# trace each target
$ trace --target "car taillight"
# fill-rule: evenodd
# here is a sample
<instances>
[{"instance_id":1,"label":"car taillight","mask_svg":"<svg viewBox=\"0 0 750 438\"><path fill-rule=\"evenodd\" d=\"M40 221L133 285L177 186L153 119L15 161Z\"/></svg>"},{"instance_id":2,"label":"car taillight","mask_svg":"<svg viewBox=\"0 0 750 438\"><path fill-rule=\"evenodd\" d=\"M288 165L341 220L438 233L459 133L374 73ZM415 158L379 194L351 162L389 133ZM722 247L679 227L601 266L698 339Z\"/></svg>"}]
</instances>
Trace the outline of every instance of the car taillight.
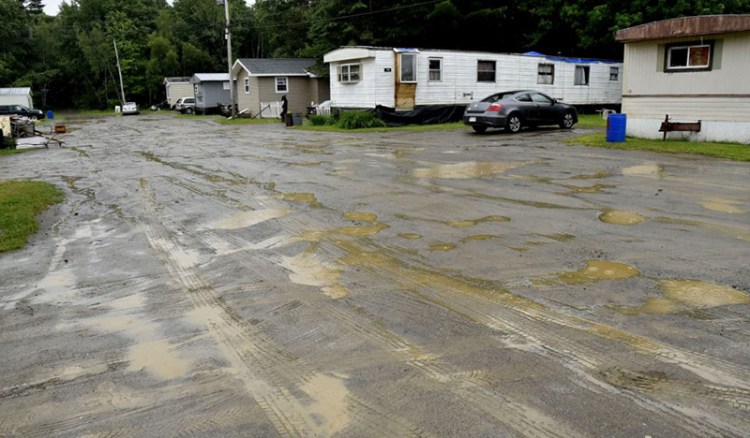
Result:
<instances>
[{"instance_id":1,"label":"car taillight","mask_svg":"<svg viewBox=\"0 0 750 438\"><path fill-rule=\"evenodd\" d=\"M502 104L494 103L488 107L486 111L491 112L499 112L503 107L503 105Z\"/></svg>"}]
</instances>

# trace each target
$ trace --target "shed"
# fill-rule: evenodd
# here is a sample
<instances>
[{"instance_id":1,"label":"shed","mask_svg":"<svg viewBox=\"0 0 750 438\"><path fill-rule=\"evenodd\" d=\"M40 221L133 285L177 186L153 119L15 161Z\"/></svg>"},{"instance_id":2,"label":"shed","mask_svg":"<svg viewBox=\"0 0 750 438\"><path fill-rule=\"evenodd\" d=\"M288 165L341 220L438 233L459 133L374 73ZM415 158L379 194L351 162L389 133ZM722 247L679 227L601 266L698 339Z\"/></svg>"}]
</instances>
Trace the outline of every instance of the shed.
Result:
<instances>
[{"instance_id":1,"label":"shed","mask_svg":"<svg viewBox=\"0 0 750 438\"><path fill-rule=\"evenodd\" d=\"M666 115L674 122L701 122L700 132L671 133L669 137L681 135L692 140L732 142L750 144L750 83L747 79L750 68L750 15L713 15L684 17L653 22L621 30L616 33L616 40L624 44L624 80L622 109L627 115L627 135L647 138L660 138L659 128Z\"/></svg>"},{"instance_id":2,"label":"shed","mask_svg":"<svg viewBox=\"0 0 750 438\"><path fill-rule=\"evenodd\" d=\"M165 77L164 82L166 93L166 100L170 108L173 108L177 100L184 97L194 97L194 89L189 77Z\"/></svg>"},{"instance_id":3,"label":"shed","mask_svg":"<svg viewBox=\"0 0 750 438\"><path fill-rule=\"evenodd\" d=\"M238 109L242 111L247 110L252 115L260 114L266 117L278 117L281 96L287 95L289 113L302 113L313 103L318 103L328 99L330 95L328 78L319 76L312 72L311 68L315 63L315 59L309 58L241 58L235 62L232 71L235 77L238 90L237 97Z\"/></svg>"},{"instance_id":4,"label":"shed","mask_svg":"<svg viewBox=\"0 0 750 438\"><path fill-rule=\"evenodd\" d=\"M14 88L0 88L0 105L22 105L33 109L33 102L31 94L31 88L27 87L18 87Z\"/></svg>"},{"instance_id":5,"label":"shed","mask_svg":"<svg viewBox=\"0 0 750 438\"><path fill-rule=\"evenodd\" d=\"M231 105L231 99L229 77L229 73L196 73L191 77L190 82L194 88L196 112L203 114L219 112L220 105Z\"/></svg>"},{"instance_id":6,"label":"shed","mask_svg":"<svg viewBox=\"0 0 750 438\"><path fill-rule=\"evenodd\" d=\"M421 106L450 105L464 105L502 90L534 88L555 98L577 106L608 107L617 106L621 103L622 85L621 65L620 61L549 56L535 52L520 54L493 53L426 49L359 46L348 46L327 53L324 58L330 69L332 106L338 108L372 108L380 105L406 111Z\"/></svg>"}]
</instances>

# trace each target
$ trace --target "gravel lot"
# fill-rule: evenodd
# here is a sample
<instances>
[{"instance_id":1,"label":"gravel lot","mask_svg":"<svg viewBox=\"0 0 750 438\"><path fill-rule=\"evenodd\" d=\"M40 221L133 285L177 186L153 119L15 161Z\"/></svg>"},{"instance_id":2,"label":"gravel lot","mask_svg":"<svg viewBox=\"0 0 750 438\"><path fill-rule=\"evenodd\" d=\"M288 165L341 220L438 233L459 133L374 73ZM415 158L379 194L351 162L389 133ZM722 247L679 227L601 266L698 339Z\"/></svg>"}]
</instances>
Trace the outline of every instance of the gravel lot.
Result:
<instances>
[{"instance_id":1,"label":"gravel lot","mask_svg":"<svg viewBox=\"0 0 750 438\"><path fill-rule=\"evenodd\" d=\"M623 437L747 436L750 425L750 164L698 157L594 149L564 145L563 139L586 131L537 130L510 136L500 131L477 136L468 130L353 134L309 132L272 125L219 125L212 119L183 119L164 114L67 120L66 146L0 158L1 177L48 180L65 191L66 200L42 215L42 228L25 249L0 255L0 437L14 437L476 436Z\"/></svg>"}]
</instances>

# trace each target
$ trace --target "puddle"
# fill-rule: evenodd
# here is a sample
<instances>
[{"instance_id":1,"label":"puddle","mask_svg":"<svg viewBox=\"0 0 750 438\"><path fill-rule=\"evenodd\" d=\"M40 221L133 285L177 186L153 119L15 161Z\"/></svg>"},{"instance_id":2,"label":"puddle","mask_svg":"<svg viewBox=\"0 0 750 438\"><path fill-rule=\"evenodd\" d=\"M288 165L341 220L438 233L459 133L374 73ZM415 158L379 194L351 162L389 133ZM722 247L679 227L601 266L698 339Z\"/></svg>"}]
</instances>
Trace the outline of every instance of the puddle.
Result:
<instances>
[{"instance_id":1,"label":"puddle","mask_svg":"<svg viewBox=\"0 0 750 438\"><path fill-rule=\"evenodd\" d=\"M300 388L315 401L306 408L308 414L315 419L318 426L315 436L331 436L345 429L350 422L349 413L349 405L347 400L349 392L341 379L321 374L316 374L307 380Z\"/></svg>"},{"instance_id":2,"label":"puddle","mask_svg":"<svg viewBox=\"0 0 750 438\"><path fill-rule=\"evenodd\" d=\"M560 283L572 285L591 283L596 281L625 279L633 277L639 276L640 272L636 269L626 264L616 262L600 260L589 260L585 268L578 271L566 272L558 274L556 278L550 279L541 279L533 280L534 284L556 284Z\"/></svg>"},{"instance_id":3,"label":"puddle","mask_svg":"<svg viewBox=\"0 0 750 438\"><path fill-rule=\"evenodd\" d=\"M559 233L555 234L552 234L548 235L540 234L539 236L547 238L556 241L561 242L565 242L573 240L577 237L576 236L571 234L565 233Z\"/></svg>"},{"instance_id":4,"label":"puddle","mask_svg":"<svg viewBox=\"0 0 750 438\"><path fill-rule=\"evenodd\" d=\"M306 203L313 207L318 207L321 205L316 198L314 194L310 193L286 193L282 195L282 199L293 202L300 203Z\"/></svg>"},{"instance_id":5,"label":"puddle","mask_svg":"<svg viewBox=\"0 0 750 438\"><path fill-rule=\"evenodd\" d=\"M487 177L502 173L510 170L522 167L528 164L527 162L463 162L465 163L447 164L443 165L437 164L427 168L414 169L413 175L418 178L464 179Z\"/></svg>"},{"instance_id":6,"label":"puddle","mask_svg":"<svg viewBox=\"0 0 750 438\"><path fill-rule=\"evenodd\" d=\"M655 164L644 164L642 165L633 166L621 169L622 174L628 176L663 176L664 169L663 166Z\"/></svg>"},{"instance_id":7,"label":"puddle","mask_svg":"<svg viewBox=\"0 0 750 438\"><path fill-rule=\"evenodd\" d=\"M493 235L488 235L485 234L481 235L473 235L465 237L460 241L463 243L471 241L482 241L487 240L498 237L499 236Z\"/></svg>"},{"instance_id":8,"label":"puddle","mask_svg":"<svg viewBox=\"0 0 750 438\"><path fill-rule=\"evenodd\" d=\"M611 189L616 187L614 185L604 184L596 184L592 186L561 185L565 188L576 192L583 193L602 193L604 189Z\"/></svg>"},{"instance_id":9,"label":"puddle","mask_svg":"<svg viewBox=\"0 0 750 438\"><path fill-rule=\"evenodd\" d=\"M188 365L172 350L170 345L167 341L161 340L138 343L129 350L128 357L130 364L127 370L132 372L135 371L145 370L156 377L163 380L167 380L185 376L188 371Z\"/></svg>"},{"instance_id":10,"label":"puddle","mask_svg":"<svg viewBox=\"0 0 750 438\"><path fill-rule=\"evenodd\" d=\"M634 225L642 223L645 219L644 217L639 214L633 212L618 210L607 210L599 215L599 220L606 223L621 225Z\"/></svg>"},{"instance_id":11,"label":"puddle","mask_svg":"<svg viewBox=\"0 0 750 438\"><path fill-rule=\"evenodd\" d=\"M217 229L231 230L245 228L268 220L280 218L288 215L291 211L291 209L283 208L278 208L274 209L268 209L239 212L228 218L217 221L213 223L213 227Z\"/></svg>"},{"instance_id":12,"label":"puddle","mask_svg":"<svg viewBox=\"0 0 750 438\"><path fill-rule=\"evenodd\" d=\"M750 231L743 229L722 225L690 220L665 217L659 217L654 220L660 223L682 225L698 227L709 231L721 233L741 240L750 241Z\"/></svg>"},{"instance_id":13,"label":"puddle","mask_svg":"<svg viewBox=\"0 0 750 438\"><path fill-rule=\"evenodd\" d=\"M728 286L697 280L664 280L659 283L660 290L664 293L664 297L649 297L643 305L635 307L612 307L616 311L629 315L634 315L642 313L655 314L670 314L682 311L699 310L728 305L750 303L750 295Z\"/></svg>"},{"instance_id":14,"label":"puddle","mask_svg":"<svg viewBox=\"0 0 750 438\"><path fill-rule=\"evenodd\" d=\"M586 174L575 176L570 179L577 180L600 179L606 178L610 176L610 173L607 171L601 170L592 174Z\"/></svg>"},{"instance_id":15,"label":"puddle","mask_svg":"<svg viewBox=\"0 0 750 438\"><path fill-rule=\"evenodd\" d=\"M320 261L316 255L310 251L305 251L293 257L286 257L282 260L281 265L290 271L289 277L291 281L297 284L319 287L328 296L333 299L339 299L348 296L350 293L348 289L339 283L342 274L341 270L327 265Z\"/></svg>"},{"instance_id":16,"label":"puddle","mask_svg":"<svg viewBox=\"0 0 750 438\"><path fill-rule=\"evenodd\" d=\"M702 205L706 209L722 213L737 214L745 213L746 211L741 209L736 206L740 202L721 199L712 199L703 202Z\"/></svg>"},{"instance_id":17,"label":"puddle","mask_svg":"<svg viewBox=\"0 0 750 438\"><path fill-rule=\"evenodd\" d=\"M342 227L338 229L338 232L350 236L359 237L372 236L389 227L389 225L383 223L377 222L377 215L372 213L356 212L348 212L343 215L345 218L353 221L369 223L371 225L360 226Z\"/></svg>"},{"instance_id":18,"label":"puddle","mask_svg":"<svg viewBox=\"0 0 750 438\"><path fill-rule=\"evenodd\" d=\"M458 228L477 226L479 223L492 222L508 222L512 220L508 217L500 216L487 216L479 219L469 220L450 221L446 223L450 226Z\"/></svg>"},{"instance_id":19,"label":"puddle","mask_svg":"<svg viewBox=\"0 0 750 438\"><path fill-rule=\"evenodd\" d=\"M413 233L399 233L398 236L405 239L414 240L420 239L423 237L419 234Z\"/></svg>"},{"instance_id":20,"label":"puddle","mask_svg":"<svg viewBox=\"0 0 750 438\"><path fill-rule=\"evenodd\" d=\"M373 213L355 212L348 212L343 214L344 218L355 221L368 222L377 222L377 215Z\"/></svg>"},{"instance_id":21,"label":"puddle","mask_svg":"<svg viewBox=\"0 0 750 438\"><path fill-rule=\"evenodd\" d=\"M430 245L429 250L432 251L448 251L452 250L456 248L456 244L446 243L438 243L436 244Z\"/></svg>"}]
</instances>

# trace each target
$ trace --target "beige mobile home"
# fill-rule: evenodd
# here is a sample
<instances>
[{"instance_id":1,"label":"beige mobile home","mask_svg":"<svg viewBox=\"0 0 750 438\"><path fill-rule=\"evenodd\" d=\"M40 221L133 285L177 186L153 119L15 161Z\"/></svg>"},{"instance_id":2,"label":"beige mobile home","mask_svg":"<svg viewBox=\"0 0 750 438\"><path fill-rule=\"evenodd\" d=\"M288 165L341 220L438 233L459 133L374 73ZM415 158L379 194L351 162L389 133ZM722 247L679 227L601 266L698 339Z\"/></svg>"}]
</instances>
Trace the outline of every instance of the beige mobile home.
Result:
<instances>
[{"instance_id":1,"label":"beige mobile home","mask_svg":"<svg viewBox=\"0 0 750 438\"><path fill-rule=\"evenodd\" d=\"M597 107L618 107L621 100L622 86L621 63L617 61L549 56L535 52L513 54L424 49L348 46L327 53L323 58L330 66L332 106L336 108L371 108L382 106L403 110L426 106L462 106L497 92L518 89L535 89L572 105Z\"/></svg>"},{"instance_id":2,"label":"beige mobile home","mask_svg":"<svg viewBox=\"0 0 750 438\"><path fill-rule=\"evenodd\" d=\"M648 138L661 138L660 126L666 115L674 122L701 122L700 132L670 132L669 137L684 137L699 141L720 141L750 144L750 35L750 15L715 15L677 18L650 23L621 30L616 35L617 41L624 43L624 77L622 111L627 114L627 135Z\"/></svg>"},{"instance_id":3,"label":"beige mobile home","mask_svg":"<svg viewBox=\"0 0 750 438\"><path fill-rule=\"evenodd\" d=\"M177 100L184 97L194 97L194 90L189 77L165 77L164 82L166 93L166 98L169 108L173 108Z\"/></svg>"},{"instance_id":4,"label":"beige mobile home","mask_svg":"<svg viewBox=\"0 0 750 438\"><path fill-rule=\"evenodd\" d=\"M279 59L259 58L241 58L235 62L232 71L236 81L238 110L253 117L260 115L262 117L278 117L280 112L281 97L286 95L288 102L288 113L305 113L312 103L316 104L329 99L329 90L328 79L320 77L311 72L310 68L315 64L315 59L309 58Z\"/></svg>"}]
</instances>

